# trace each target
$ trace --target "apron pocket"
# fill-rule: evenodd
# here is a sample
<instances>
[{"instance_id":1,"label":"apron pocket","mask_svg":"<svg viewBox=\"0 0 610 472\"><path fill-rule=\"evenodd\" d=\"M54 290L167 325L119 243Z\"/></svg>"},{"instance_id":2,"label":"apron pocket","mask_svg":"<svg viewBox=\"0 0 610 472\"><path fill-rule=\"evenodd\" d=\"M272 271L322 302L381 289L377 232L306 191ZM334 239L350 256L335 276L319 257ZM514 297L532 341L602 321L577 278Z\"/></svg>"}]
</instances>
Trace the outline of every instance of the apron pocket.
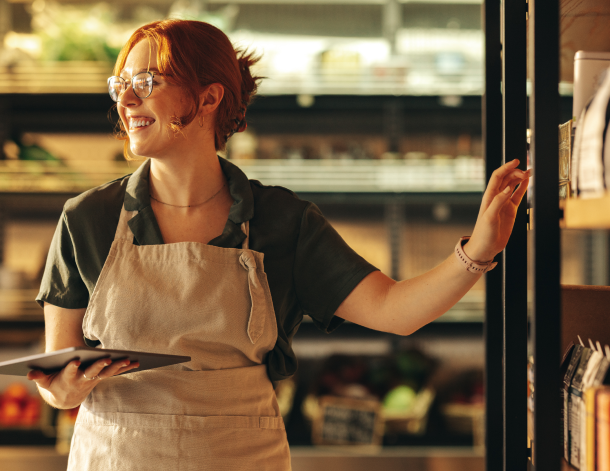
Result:
<instances>
[{"instance_id":1,"label":"apron pocket","mask_svg":"<svg viewBox=\"0 0 610 472\"><path fill-rule=\"evenodd\" d=\"M99 413L88 411L77 419L70 460L70 470L285 470L290 468L290 455L282 417L218 416L199 417L195 416L107 412Z\"/></svg>"}]
</instances>

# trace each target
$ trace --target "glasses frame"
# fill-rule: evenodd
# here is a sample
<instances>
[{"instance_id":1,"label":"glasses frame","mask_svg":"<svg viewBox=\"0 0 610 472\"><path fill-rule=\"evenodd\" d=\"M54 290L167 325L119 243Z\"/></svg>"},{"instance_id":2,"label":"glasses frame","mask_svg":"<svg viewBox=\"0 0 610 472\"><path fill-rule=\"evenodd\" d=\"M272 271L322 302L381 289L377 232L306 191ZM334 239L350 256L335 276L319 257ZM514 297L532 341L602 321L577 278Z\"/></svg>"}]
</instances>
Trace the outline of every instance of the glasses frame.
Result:
<instances>
[{"instance_id":1,"label":"glasses frame","mask_svg":"<svg viewBox=\"0 0 610 472\"><path fill-rule=\"evenodd\" d=\"M112 100L118 103L120 99L121 95L127 91L127 83L130 83L133 91L136 96L141 99L145 99L149 97L152 93L154 86L153 80L156 75L162 75L148 71L143 71L133 76L129 81L119 76L112 76L107 79L107 83L109 94ZM142 96L138 95L134 86L134 79L142 74L146 74L150 76L150 92L146 96ZM113 79L118 79L122 85L122 91L118 95L117 100L115 100L110 92L110 81Z\"/></svg>"}]
</instances>

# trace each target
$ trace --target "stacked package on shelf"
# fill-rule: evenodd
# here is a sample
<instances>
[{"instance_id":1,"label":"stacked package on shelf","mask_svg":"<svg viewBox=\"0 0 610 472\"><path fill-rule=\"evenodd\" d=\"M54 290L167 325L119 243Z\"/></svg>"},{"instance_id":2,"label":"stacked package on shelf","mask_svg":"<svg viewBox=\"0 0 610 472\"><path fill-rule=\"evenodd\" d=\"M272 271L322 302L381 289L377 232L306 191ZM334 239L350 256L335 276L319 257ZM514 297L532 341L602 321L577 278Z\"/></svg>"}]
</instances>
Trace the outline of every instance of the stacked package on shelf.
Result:
<instances>
[{"instance_id":1,"label":"stacked package on shelf","mask_svg":"<svg viewBox=\"0 0 610 472\"><path fill-rule=\"evenodd\" d=\"M596 347L591 343L591 347L577 346L573 351L564 379L563 391L564 401L564 457L572 466L581 470L609 470L610 462L610 392L610 386L604 385L610 366L610 349L606 348L606 355L598 342Z\"/></svg>"},{"instance_id":2,"label":"stacked package on shelf","mask_svg":"<svg viewBox=\"0 0 610 472\"><path fill-rule=\"evenodd\" d=\"M569 462L572 466L579 468L580 464L580 404L582 397L582 382L585 371L592 352L590 348L583 348L581 355L569 388L568 407L566 414L568 422L568 432Z\"/></svg>"},{"instance_id":3,"label":"stacked package on shelf","mask_svg":"<svg viewBox=\"0 0 610 472\"><path fill-rule=\"evenodd\" d=\"M575 57L574 80L573 120L576 128L572 153L571 174L571 186L572 194L581 198L595 198L602 197L610 186L610 134L607 129L610 121L610 72L610 53L594 53L579 51Z\"/></svg>"},{"instance_id":4,"label":"stacked package on shelf","mask_svg":"<svg viewBox=\"0 0 610 472\"><path fill-rule=\"evenodd\" d=\"M580 454L580 470L596 470L595 466L590 464L594 459L594 435L591 434L591 428L594 428L595 422L595 418L589 414L589 409L593 413L594 408L591 408L591 401L594 397L595 389L600 388L596 381L602 361L605 357L600 345L597 350L591 345L592 353L583 376L582 388L583 396L580 402L580 444L579 448Z\"/></svg>"},{"instance_id":5,"label":"stacked package on shelf","mask_svg":"<svg viewBox=\"0 0 610 472\"><path fill-rule=\"evenodd\" d=\"M610 387L604 384L610 365L610 359L607 355L602 357L594 379L590 388L585 391L585 406L586 410L585 429L585 455L581 463L581 470L610 470L610 424L609 420L610 396ZM606 405L604 409L598 405L600 401Z\"/></svg>"},{"instance_id":6,"label":"stacked package on shelf","mask_svg":"<svg viewBox=\"0 0 610 472\"><path fill-rule=\"evenodd\" d=\"M576 345L573 350L564 379L562 394L563 406L562 410L563 430L563 439L564 457L566 461L570 462L570 451L571 447L569 439L569 409L570 387L584 348L582 345Z\"/></svg>"},{"instance_id":7,"label":"stacked package on shelf","mask_svg":"<svg viewBox=\"0 0 610 472\"><path fill-rule=\"evenodd\" d=\"M593 434L595 435L594 442L594 450L595 466L590 470L610 470L610 387L606 386L597 391L594 402L595 408L595 424Z\"/></svg>"}]
</instances>

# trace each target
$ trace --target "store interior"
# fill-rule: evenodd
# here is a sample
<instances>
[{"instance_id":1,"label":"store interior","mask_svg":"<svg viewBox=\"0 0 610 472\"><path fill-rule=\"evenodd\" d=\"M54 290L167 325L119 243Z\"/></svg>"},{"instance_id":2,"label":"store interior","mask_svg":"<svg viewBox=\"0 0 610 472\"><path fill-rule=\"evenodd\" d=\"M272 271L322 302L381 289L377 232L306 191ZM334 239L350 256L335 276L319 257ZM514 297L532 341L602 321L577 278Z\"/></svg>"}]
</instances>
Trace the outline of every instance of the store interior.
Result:
<instances>
[{"instance_id":1,"label":"store interior","mask_svg":"<svg viewBox=\"0 0 610 472\"><path fill-rule=\"evenodd\" d=\"M301 198L315 202L348 244L368 261L396 280L409 279L432 269L450 255L459 237L472 233L486 181L482 139L483 43L480 0L239 0L231 2L214 0L97 1L0 0L0 361L43 352L44 322L42 309L34 302L49 246L65 201L81 192L134 171L140 162L124 160L121 142L112 135L117 118L105 85L119 50L134 29L147 22L170 17L204 20L222 29L234 43L262 55L255 73L266 78L248 112L248 130L232 137L224 154L252 179L289 188ZM292 343L300 365L295 377L280 383L276 391L284 419L295 470L485 470L484 340L485 277L458 303L436 321L407 337L377 332L347 322L330 335L322 333L306 317ZM33 383L19 377L0 375L0 470L65 470L76 411L56 411L43 402ZM608 231L564 228L561 233L561 284L610 285ZM368 441L327 442L316 433L321 397L374 403L381 426ZM572 118L571 83L560 84L562 123Z\"/></svg>"}]
</instances>

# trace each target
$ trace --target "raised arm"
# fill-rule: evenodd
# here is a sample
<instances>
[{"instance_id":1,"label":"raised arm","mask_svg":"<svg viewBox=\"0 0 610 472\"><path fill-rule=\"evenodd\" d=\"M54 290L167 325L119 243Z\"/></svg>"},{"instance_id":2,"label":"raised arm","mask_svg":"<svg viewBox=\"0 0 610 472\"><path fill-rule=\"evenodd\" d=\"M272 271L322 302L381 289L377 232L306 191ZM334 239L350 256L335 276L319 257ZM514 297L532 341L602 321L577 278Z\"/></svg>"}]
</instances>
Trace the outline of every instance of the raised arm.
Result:
<instances>
[{"instance_id":1,"label":"raised arm","mask_svg":"<svg viewBox=\"0 0 610 472\"><path fill-rule=\"evenodd\" d=\"M481 275L469 272L452 253L443 263L431 270L415 278L397 282L380 272L374 272L367 276L348 296L336 311L337 316L372 329L404 335L408 335L442 315L460 300L474 285ZM530 174L517 169L518 159L505 164L494 172L485 191L476 224L470 240L463 248L469 259L482 262L491 260L504 249L512 231L518 206L527 189Z\"/></svg>"}]
</instances>

